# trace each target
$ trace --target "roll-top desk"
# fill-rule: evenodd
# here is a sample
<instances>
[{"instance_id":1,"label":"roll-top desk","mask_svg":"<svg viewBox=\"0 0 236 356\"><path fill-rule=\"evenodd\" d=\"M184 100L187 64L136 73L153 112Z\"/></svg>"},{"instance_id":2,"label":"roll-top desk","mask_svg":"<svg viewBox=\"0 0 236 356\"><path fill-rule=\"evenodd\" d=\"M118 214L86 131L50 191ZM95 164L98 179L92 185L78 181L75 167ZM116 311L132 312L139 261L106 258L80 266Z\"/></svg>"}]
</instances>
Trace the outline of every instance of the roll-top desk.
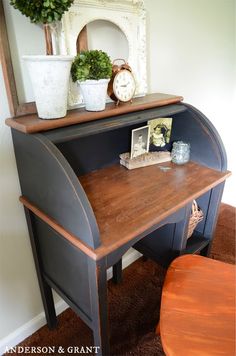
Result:
<instances>
[{"instance_id":1,"label":"roll-top desk","mask_svg":"<svg viewBox=\"0 0 236 356\"><path fill-rule=\"evenodd\" d=\"M134 99L133 103L124 104L117 107L113 104L107 104L106 111L93 113L79 109L70 111L65 118L57 120L40 120L36 114L5 120L11 128L22 194L20 199L24 206L48 327L53 328L57 323L51 288L55 289L61 296L93 331L95 346L99 347L99 355L109 356L109 336L107 318L107 307L106 270L112 266L119 275L120 262L124 253L132 246L145 255L164 265L168 265L178 254L199 252L207 256L212 240L225 180L230 173L226 169L226 155L221 139L210 121L195 108L182 102L182 97L162 94L152 94L145 97ZM131 129L143 126L147 121L159 117L173 117L171 142L179 140L188 141L191 145L191 161L185 165L179 166L170 162L163 164L172 168L164 171L157 165L137 169L130 171L119 165L119 154L130 150ZM196 199L204 214L204 219L197 226L192 236L187 240L187 229L193 199Z\"/></svg>"}]
</instances>

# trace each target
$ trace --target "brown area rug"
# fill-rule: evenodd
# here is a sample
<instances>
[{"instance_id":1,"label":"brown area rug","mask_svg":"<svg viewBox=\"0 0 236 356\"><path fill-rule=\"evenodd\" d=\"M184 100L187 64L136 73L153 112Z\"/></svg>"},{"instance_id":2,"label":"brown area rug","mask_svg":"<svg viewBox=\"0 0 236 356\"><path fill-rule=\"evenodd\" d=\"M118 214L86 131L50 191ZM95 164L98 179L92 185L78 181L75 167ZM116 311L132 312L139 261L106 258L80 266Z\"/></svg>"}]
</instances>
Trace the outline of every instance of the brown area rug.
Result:
<instances>
[{"instance_id":1,"label":"brown area rug","mask_svg":"<svg viewBox=\"0 0 236 356\"><path fill-rule=\"evenodd\" d=\"M125 356L132 355L139 356L149 356L164 355L159 337L155 335L154 330L159 318L159 312L161 292L165 274L165 269L149 260L144 262L141 258L123 271L123 281L120 285L115 285L111 282L108 283L111 355L116 356L120 355ZM53 346L57 347L61 346L65 349L71 346L93 345L92 333L88 327L81 321L71 309L68 309L58 317L59 323L57 330L51 331L45 326L23 342L19 346ZM235 208L222 203L216 230L214 242L212 248L211 257L226 262L235 264Z\"/></svg>"}]
</instances>

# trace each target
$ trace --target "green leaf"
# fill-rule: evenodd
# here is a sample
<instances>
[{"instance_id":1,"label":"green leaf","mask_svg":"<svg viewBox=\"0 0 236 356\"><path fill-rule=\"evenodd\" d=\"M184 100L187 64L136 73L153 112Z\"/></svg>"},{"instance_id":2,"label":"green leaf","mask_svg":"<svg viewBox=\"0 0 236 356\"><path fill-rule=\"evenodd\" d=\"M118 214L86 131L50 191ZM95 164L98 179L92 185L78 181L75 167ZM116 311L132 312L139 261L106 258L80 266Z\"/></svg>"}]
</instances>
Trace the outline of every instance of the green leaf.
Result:
<instances>
[{"instance_id":1,"label":"green leaf","mask_svg":"<svg viewBox=\"0 0 236 356\"><path fill-rule=\"evenodd\" d=\"M72 4L73 4L74 0L32 0L28 1L24 0L10 0L10 5L17 9L24 15L30 18L31 22L38 23L49 23L55 21L61 20L62 15L67 11Z\"/></svg>"},{"instance_id":2,"label":"green leaf","mask_svg":"<svg viewBox=\"0 0 236 356\"><path fill-rule=\"evenodd\" d=\"M71 69L72 79L74 82L78 80L83 81L88 79L92 79L96 80L110 78L112 73L112 64L109 56L104 52L100 50L92 50L88 51L84 51L77 55L74 59Z\"/></svg>"}]
</instances>

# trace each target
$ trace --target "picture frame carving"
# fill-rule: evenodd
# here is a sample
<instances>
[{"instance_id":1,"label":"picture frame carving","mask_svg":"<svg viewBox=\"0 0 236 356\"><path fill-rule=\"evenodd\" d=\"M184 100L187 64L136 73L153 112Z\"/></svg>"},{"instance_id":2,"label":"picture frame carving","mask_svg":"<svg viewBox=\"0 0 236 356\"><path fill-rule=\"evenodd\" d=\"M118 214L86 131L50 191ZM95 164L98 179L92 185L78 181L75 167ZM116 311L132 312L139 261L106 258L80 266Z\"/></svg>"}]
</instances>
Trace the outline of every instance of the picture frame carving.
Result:
<instances>
[{"instance_id":1,"label":"picture frame carving","mask_svg":"<svg viewBox=\"0 0 236 356\"><path fill-rule=\"evenodd\" d=\"M76 55L79 46L77 44L79 36L84 30L89 23L98 20L104 20L110 22L118 27L124 34L127 40L129 53L128 58L128 62L132 69L136 82L136 89L135 96L144 96L147 92L146 56L146 13L143 0L75 0L73 4L64 15L62 20L53 31L54 53L72 55ZM83 104L83 100L78 88L77 84L70 81L69 95L68 100L69 107Z\"/></svg>"}]
</instances>

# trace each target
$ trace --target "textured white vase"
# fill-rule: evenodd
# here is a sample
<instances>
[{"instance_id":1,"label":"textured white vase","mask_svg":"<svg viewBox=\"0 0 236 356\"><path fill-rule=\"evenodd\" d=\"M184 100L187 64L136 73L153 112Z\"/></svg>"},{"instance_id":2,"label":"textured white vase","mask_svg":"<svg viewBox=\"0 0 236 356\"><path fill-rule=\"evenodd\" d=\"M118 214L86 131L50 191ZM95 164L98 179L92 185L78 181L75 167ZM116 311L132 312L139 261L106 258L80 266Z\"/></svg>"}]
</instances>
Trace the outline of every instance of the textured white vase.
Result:
<instances>
[{"instance_id":1,"label":"textured white vase","mask_svg":"<svg viewBox=\"0 0 236 356\"><path fill-rule=\"evenodd\" d=\"M67 103L69 80L71 66L72 64L73 56L53 55L36 55L34 56L23 56L23 59L26 61L31 80L35 98L38 116L43 119L54 119L66 116L67 108Z\"/></svg>"},{"instance_id":2,"label":"textured white vase","mask_svg":"<svg viewBox=\"0 0 236 356\"><path fill-rule=\"evenodd\" d=\"M109 79L101 79L99 80L87 80L83 82L78 82L80 86L82 94L84 99L85 105L86 110L91 111L101 111L105 109L106 101L107 90Z\"/></svg>"}]
</instances>

